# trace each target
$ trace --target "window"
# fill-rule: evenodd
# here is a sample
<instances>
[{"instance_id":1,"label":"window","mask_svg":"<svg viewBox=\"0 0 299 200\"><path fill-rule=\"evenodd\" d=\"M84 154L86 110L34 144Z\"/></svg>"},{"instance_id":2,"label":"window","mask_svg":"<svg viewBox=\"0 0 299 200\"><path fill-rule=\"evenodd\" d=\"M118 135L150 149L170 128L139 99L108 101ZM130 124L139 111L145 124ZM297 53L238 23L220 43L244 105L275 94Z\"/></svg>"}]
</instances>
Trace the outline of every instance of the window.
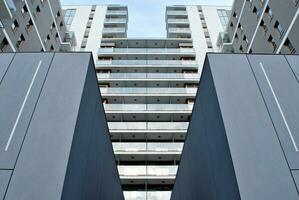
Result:
<instances>
[{"instance_id":1,"label":"window","mask_svg":"<svg viewBox=\"0 0 299 200\"><path fill-rule=\"evenodd\" d=\"M260 27L262 27L265 32L267 31L267 27L264 21L265 20L261 20Z\"/></svg>"},{"instance_id":2,"label":"window","mask_svg":"<svg viewBox=\"0 0 299 200\"><path fill-rule=\"evenodd\" d=\"M241 32L243 32L243 28L241 24L239 22L238 29L240 29Z\"/></svg>"},{"instance_id":3,"label":"window","mask_svg":"<svg viewBox=\"0 0 299 200\"><path fill-rule=\"evenodd\" d=\"M46 0L40 0L41 3L44 7L44 4L48 1Z\"/></svg>"},{"instance_id":4,"label":"window","mask_svg":"<svg viewBox=\"0 0 299 200\"><path fill-rule=\"evenodd\" d=\"M276 21L274 25L274 27L278 32L280 36L282 35L284 31L282 27L278 21Z\"/></svg>"},{"instance_id":5,"label":"window","mask_svg":"<svg viewBox=\"0 0 299 200\"><path fill-rule=\"evenodd\" d=\"M0 44L0 48L2 52L3 51L7 48L9 44L7 39L4 37Z\"/></svg>"},{"instance_id":6,"label":"window","mask_svg":"<svg viewBox=\"0 0 299 200\"><path fill-rule=\"evenodd\" d=\"M243 41L245 41L247 45L249 41L248 40L246 36L244 34Z\"/></svg>"},{"instance_id":7,"label":"window","mask_svg":"<svg viewBox=\"0 0 299 200\"><path fill-rule=\"evenodd\" d=\"M18 20L14 20L14 21L11 26L12 31L15 32L19 26L18 22L16 21Z\"/></svg>"},{"instance_id":8,"label":"window","mask_svg":"<svg viewBox=\"0 0 299 200\"><path fill-rule=\"evenodd\" d=\"M26 27L26 31L29 32L30 32L33 26L33 23L31 19L27 22Z\"/></svg>"},{"instance_id":9,"label":"window","mask_svg":"<svg viewBox=\"0 0 299 200\"><path fill-rule=\"evenodd\" d=\"M39 6L37 6L36 8L36 12L38 15L41 11Z\"/></svg>"},{"instance_id":10,"label":"window","mask_svg":"<svg viewBox=\"0 0 299 200\"><path fill-rule=\"evenodd\" d=\"M284 44L284 46L288 49L290 53L295 53L296 51L294 47L288 38L287 38Z\"/></svg>"},{"instance_id":11,"label":"window","mask_svg":"<svg viewBox=\"0 0 299 200\"><path fill-rule=\"evenodd\" d=\"M59 38L59 36L57 32L55 35L55 40L57 41Z\"/></svg>"},{"instance_id":12,"label":"window","mask_svg":"<svg viewBox=\"0 0 299 200\"><path fill-rule=\"evenodd\" d=\"M266 12L268 16L272 19L273 17L273 13L269 6L267 6L265 12L265 14Z\"/></svg>"},{"instance_id":13,"label":"window","mask_svg":"<svg viewBox=\"0 0 299 200\"><path fill-rule=\"evenodd\" d=\"M55 28L56 27L54 22L53 22L50 27L50 32L53 33L53 31Z\"/></svg>"},{"instance_id":14,"label":"window","mask_svg":"<svg viewBox=\"0 0 299 200\"><path fill-rule=\"evenodd\" d=\"M274 50L278 47L277 46L272 36L270 35L268 39L268 41L272 46Z\"/></svg>"},{"instance_id":15,"label":"window","mask_svg":"<svg viewBox=\"0 0 299 200\"><path fill-rule=\"evenodd\" d=\"M69 30L74 18L76 11L76 9L67 9L64 16L64 20L67 28Z\"/></svg>"},{"instance_id":16,"label":"window","mask_svg":"<svg viewBox=\"0 0 299 200\"><path fill-rule=\"evenodd\" d=\"M56 15L56 18L60 17L61 15L59 11L58 11Z\"/></svg>"},{"instance_id":17,"label":"window","mask_svg":"<svg viewBox=\"0 0 299 200\"><path fill-rule=\"evenodd\" d=\"M253 13L258 17L260 16L260 12L255 6L253 9Z\"/></svg>"},{"instance_id":18,"label":"window","mask_svg":"<svg viewBox=\"0 0 299 200\"><path fill-rule=\"evenodd\" d=\"M25 5L24 5L21 10L22 15L25 16L28 12L27 6Z\"/></svg>"},{"instance_id":19,"label":"window","mask_svg":"<svg viewBox=\"0 0 299 200\"><path fill-rule=\"evenodd\" d=\"M60 23L60 28L63 27L63 22Z\"/></svg>"},{"instance_id":20,"label":"window","mask_svg":"<svg viewBox=\"0 0 299 200\"><path fill-rule=\"evenodd\" d=\"M227 28L229 21L229 11L224 9L218 9L217 12L220 19L220 21L224 30Z\"/></svg>"},{"instance_id":21,"label":"window","mask_svg":"<svg viewBox=\"0 0 299 200\"><path fill-rule=\"evenodd\" d=\"M239 49L241 53L242 52L243 54L244 50L242 44Z\"/></svg>"},{"instance_id":22,"label":"window","mask_svg":"<svg viewBox=\"0 0 299 200\"><path fill-rule=\"evenodd\" d=\"M50 50L50 51L54 51L54 49L53 45L51 45Z\"/></svg>"},{"instance_id":23,"label":"window","mask_svg":"<svg viewBox=\"0 0 299 200\"><path fill-rule=\"evenodd\" d=\"M16 47L19 48L20 48L23 43L25 40L25 38L23 34L21 34L16 44Z\"/></svg>"}]
</instances>

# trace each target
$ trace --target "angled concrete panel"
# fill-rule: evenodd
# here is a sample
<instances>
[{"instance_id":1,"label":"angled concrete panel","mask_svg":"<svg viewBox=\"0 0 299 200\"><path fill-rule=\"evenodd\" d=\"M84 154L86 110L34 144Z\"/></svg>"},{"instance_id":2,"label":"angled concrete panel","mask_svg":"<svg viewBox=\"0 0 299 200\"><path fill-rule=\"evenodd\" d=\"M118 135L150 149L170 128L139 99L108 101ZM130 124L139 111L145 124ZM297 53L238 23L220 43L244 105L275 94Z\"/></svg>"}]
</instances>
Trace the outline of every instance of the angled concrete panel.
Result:
<instances>
[{"instance_id":1,"label":"angled concrete panel","mask_svg":"<svg viewBox=\"0 0 299 200\"><path fill-rule=\"evenodd\" d=\"M281 124L273 122L270 110L275 109L275 105L265 99L261 84L250 64L246 55L214 54L208 54L206 60L187 136L177 177L172 196L172 200L189 199L205 199L209 200L224 199L260 200L269 199L275 200L284 199L299 199L297 189L294 182L291 169L288 164L288 160L285 156L284 148L281 144L279 135L276 130ZM276 58L260 57L263 61L276 59L277 67L279 64L278 59L283 63L286 71L290 69L283 56L278 55ZM281 75L283 82L294 84L292 74L288 73ZM296 104L286 103L289 110L299 111ZM280 94L279 99L285 100L285 94ZM288 98L292 97L296 98L296 94L289 93ZM278 73L273 69L274 74Z\"/></svg>"},{"instance_id":2,"label":"angled concrete panel","mask_svg":"<svg viewBox=\"0 0 299 200\"><path fill-rule=\"evenodd\" d=\"M5 195L6 190L8 185L12 170L0 170L0 199L3 199Z\"/></svg>"},{"instance_id":3,"label":"angled concrete panel","mask_svg":"<svg viewBox=\"0 0 299 200\"><path fill-rule=\"evenodd\" d=\"M11 130L11 121L15 122L20 106L24 105L17 125L18 134L14 135L9 148L15 145L16 152L5 152L0 155L0 167L11 169L12 175L4 199L9 200L20 199L24 200L87 199L123 199L121 187L104 112L102 105L94 67L90 53L31 53L25 54L16 54L11 64L0 87L0 92L6 101L1 101L0 113L8 113L6 118L2 116L0 125L6 129L1 129L1 137L7 137ZM16 99L14 101L12 91L17 91ZM28 86L32 88L28 94ZM26 102L24 103L24 89Z\"/></svg>"},{"instance_id":4,"label":"angled concrete panel","mask_svg":"<svg viewBox=\"0 0 299 200\"><path fill-rule=\"evenodd\" d=\"M249 60L258 84L260 88L272 121L279 137L280 144L281 143L291 169L299 169L299 125L298 121L299 117L299 103L299 85L295 75L284 56L266 55L248 55Z\"/></svg>"},{"instance_id":5,"label":"angled concrete panel","mask_svg":"<svg viewBox=\"0 0 299 200\"><path fill-rule=\"evenodd\" d=\"M0 168L9 169L13 169L25 135L32 115L46 76L54 53L46 54L34 53L36 54L17 54L11 63L4 77L0 86L0 109L2 114L0 116L0 138L1 136L0 145Z\"/></svg>"},{"instance_id":6,"label":"angled concrete panel","mask_svg":"<svg viewBox=\"0 0 299 200\"><path fill-rule=\"evenodd\" d=\"M0 61L1 59L0 68L0 85L1 83L3 78L5 74L6 73L11 61L12 61L13 57L14 57L14 53L8 53L6 54L0 54Z\"/></svg>"}]
</instances>

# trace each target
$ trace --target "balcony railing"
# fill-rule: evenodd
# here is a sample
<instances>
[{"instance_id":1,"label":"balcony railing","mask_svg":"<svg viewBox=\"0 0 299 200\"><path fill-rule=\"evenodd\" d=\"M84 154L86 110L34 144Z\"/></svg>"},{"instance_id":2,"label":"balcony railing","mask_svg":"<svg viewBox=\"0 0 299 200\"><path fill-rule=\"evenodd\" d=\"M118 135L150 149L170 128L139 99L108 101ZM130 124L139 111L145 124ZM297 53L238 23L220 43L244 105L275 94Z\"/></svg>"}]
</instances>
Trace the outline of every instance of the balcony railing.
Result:
<instances>
[{"instance_id":1,"label":"balcony railing","mask_svg":"<svg viewBox=\"0 0 299 200\"><path fill-rule=\"evenodd\" d=\"M189 122L108 122L108 126L110 130L154 130L187 130L189 125Z\"/></svg>"},{"instance_id":2,"label":"balcony railing","mask_svg":"<svg viewBox=\"0 0 299 200\"><path fill-rule=\"evenodd\" d=\"M158 87L150 88L139 88L135 87L131 88L129 87L119 88L116 87L112 88L100 88L100 90L102 95L123 94L145 94L143 95L150 94L159 94L163 96L163 95L168 94L166 95L177 94L175 95L182 94L186 94L195 95L197 91L197 88L156 88Z\"/></svg>"},{"instance_id":3,"label":"balcony railing","mask_svg":"<svg viewBox=\"0 0 299 200\"><path fill-rule=\"evenodd\" d=\"M175 176L177 172L178 166L131 166L125 165L127 166L118 166L118 171L120 176Z\"/></svg>"},{"instance_id":4,"label":"balcony railing","mask_svg":"<svg viewBox=\"0 0 299 200\"><path fill-rule=\"evenodd\" d=\"M142 54L159 54L163 53L168 54L185 54L183 53L195 54L195 50L192 48L101 48L98 50L98 54L117 53L117 54L121 53Z\"/></svg>"},{"instance_id":5,"label":"balcony railing","mask_svg":"<svg viewBox=\"0 0 299 200\"><path fill-rule=\"evenodd\" d=\"M106 18L105 21L105 23L126 23L127 21L127 19L123 18Z\"/></svg>"},{"instance_id":6,"label":"balcony railing","mask_svg":"<svg viewBox=\"0 0 299 200\"><path fill-rule=\"evenodd\" d=\"M167 20L169 24L170 23L189 23L189 20L187 19L178 19L172 18Z\"/></svg>"},{"instance_id":7,"label":"balcony railing","mask_svg":"<svg viewBox=\"0 0 299 200\"><path fill-rule=\"evenodd\" d=\"M121 27L118 27L114 28L105 28L103 29L103 33L125 33L126 32L126 28Z\"/></svg>"},{"instance_id":8,"label":"balcony railing","mask_svg":"<svg viewBox=\"0 0 299 200\"><path fill-rule=\"evenodd\" d=\"M99 60L98 62L97 60L97 65L101 66L102 65L108 66L111 65L138 65L145 65L166 66L170 65L173 66L197 66L197 62L193 60L183 60L185 61L179 60Z\"/></svg>"},{"instance_id":9,"label":"balcony railing","mask_svg":"<svg viewBox=\"0 0 299 200\"><path fill-rule=\"evenodd\" d=\"M176 79L198 79L200 78L200 74L196 73L98 73L97 76L99 80L104 79L147 79Z\"/></svg>"},{"instance_id":10,"label":"balcony railing","mask_svg":"<svg viewBox=\"0 0 299 200\"><path fill-rule=\"evenodd\" d=\"M168 10L167 13L167 15L187 15L187 11L182 11Z\"/></svg>"},{"instance_id":11,"label":"balcony railing","mask_svg":"<svg viewBox=\"0 0 299 200\"><path fill-rule=\"evenodd\" d=\"M132 111L130 110L137 111L192 111L193 108L193 104L104 104L104 107L106 111Z\"/></svg>"},{"instance_id":12,"label":"balcony railing","mask_svg":"<svg viewBox=\"0 0 299 200\"><path fill-rule=\"evenodd\" d=\"M171 198L171 191L147 191L149 192L143 191L124 191L125 200L167 200Z\"/></svg>"},{"instance_id":13,"label":"balcony railing","mask_svg":"<svg viewBox=\"0 0 299 200\"><path fill-rule=\"evenodd\" d=\"M107 15L127 15L127 11L125 10L108 10L106 14Z\"/></svg>"},{"instance_id":14,"label":"balcony railing","mask_svg":"<svg viewBox=\"0 0 299 200\"><path fill-rule=\"evenodd\" d=\"M168 28L168 32L171 33L191 33L191 29L189 28Z\"/></svg>"},{"instance_id":15,"label":"balcony railing","mask_svg":"<svg viewBox=\"0 0 299 200\"><path fill-rule=\"evenodd\" d=\"M184 143L122 143L116 142L118 143L113 143L113 148L115 152L181 152L183 147Z\"/></svg>"}]
</instances>

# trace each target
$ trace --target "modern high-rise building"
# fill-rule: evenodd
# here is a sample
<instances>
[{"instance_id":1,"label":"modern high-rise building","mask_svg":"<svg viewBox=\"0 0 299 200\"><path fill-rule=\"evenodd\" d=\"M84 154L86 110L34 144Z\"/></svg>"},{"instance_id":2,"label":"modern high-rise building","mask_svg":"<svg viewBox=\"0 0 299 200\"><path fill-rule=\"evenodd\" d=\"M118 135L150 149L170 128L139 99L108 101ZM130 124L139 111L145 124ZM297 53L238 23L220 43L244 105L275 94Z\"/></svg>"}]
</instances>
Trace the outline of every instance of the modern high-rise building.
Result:
<instances>
[{"instance_id":1,"label":"modern high-rise building","mask_svg":"<svg viewBox=\"0 0 299 200\"><path fill-rule=\"evenodd\" d=\"M251 53L271 53L294 54L299 48L299 39L298 35L299 25L299 1L297 0L235 0L232 9L228 29L219 35L218 45L222 52Z\"/></svg>"},{"instance_id":2,"label":"modern high-rise building","mask_svg":"<svg viewBox=\"0 0 299 200\"><path fill-rule=\"evenodd\" d=\"M63 6L65 16L66 26L76 33L78 44L75 50L92 51L96 67L97 75L115 154L125 198L128 200L151 199L165 200L170 199L172 187L173 187L182 149L190 119L199 79L206 52L218 51L217 43L218 33L225 30L229 17L229 7L205 6L167 6L166 11L166 28L167 36L163 38L127 38L128 18L128 7L119 5L95 5L93 6Z\"/></svg>"},{"instance_id":3,"label":"modern high-rise building","mask_svg":"<svg viewBox=\"0 0 299 200\"><path fill-rule=\"evenodd\" d=\"M73 33L67 31L64 21L59 0L25 0L21 1L15 0L0 0L0 52L14 52L37 51L67 51L72 49L72 46L76 45L75 37Z\"/></svg>"}]
</instances>

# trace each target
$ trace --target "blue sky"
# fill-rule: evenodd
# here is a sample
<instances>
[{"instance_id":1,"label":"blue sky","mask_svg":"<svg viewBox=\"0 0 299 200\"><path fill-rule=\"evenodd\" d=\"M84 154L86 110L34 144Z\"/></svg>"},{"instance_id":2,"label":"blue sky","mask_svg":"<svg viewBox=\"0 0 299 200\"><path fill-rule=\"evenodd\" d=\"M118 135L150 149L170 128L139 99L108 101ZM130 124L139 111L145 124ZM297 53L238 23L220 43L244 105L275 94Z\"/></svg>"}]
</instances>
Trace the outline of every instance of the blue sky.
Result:
<instances>
[{"instance_id":1,"label":"blue sky","mask_svg":"<svg viewBox=\"0 0 299 200\"><path fill-rule=\"evenodd\" d=\"M129 18L128 33L128 37L166 37L165 24L165 11L166 5L222 5L231 6L234 0L61 0L62 5L90 4L120 4L127 5L129 10Z\"/></svg>"}]
</instances>

